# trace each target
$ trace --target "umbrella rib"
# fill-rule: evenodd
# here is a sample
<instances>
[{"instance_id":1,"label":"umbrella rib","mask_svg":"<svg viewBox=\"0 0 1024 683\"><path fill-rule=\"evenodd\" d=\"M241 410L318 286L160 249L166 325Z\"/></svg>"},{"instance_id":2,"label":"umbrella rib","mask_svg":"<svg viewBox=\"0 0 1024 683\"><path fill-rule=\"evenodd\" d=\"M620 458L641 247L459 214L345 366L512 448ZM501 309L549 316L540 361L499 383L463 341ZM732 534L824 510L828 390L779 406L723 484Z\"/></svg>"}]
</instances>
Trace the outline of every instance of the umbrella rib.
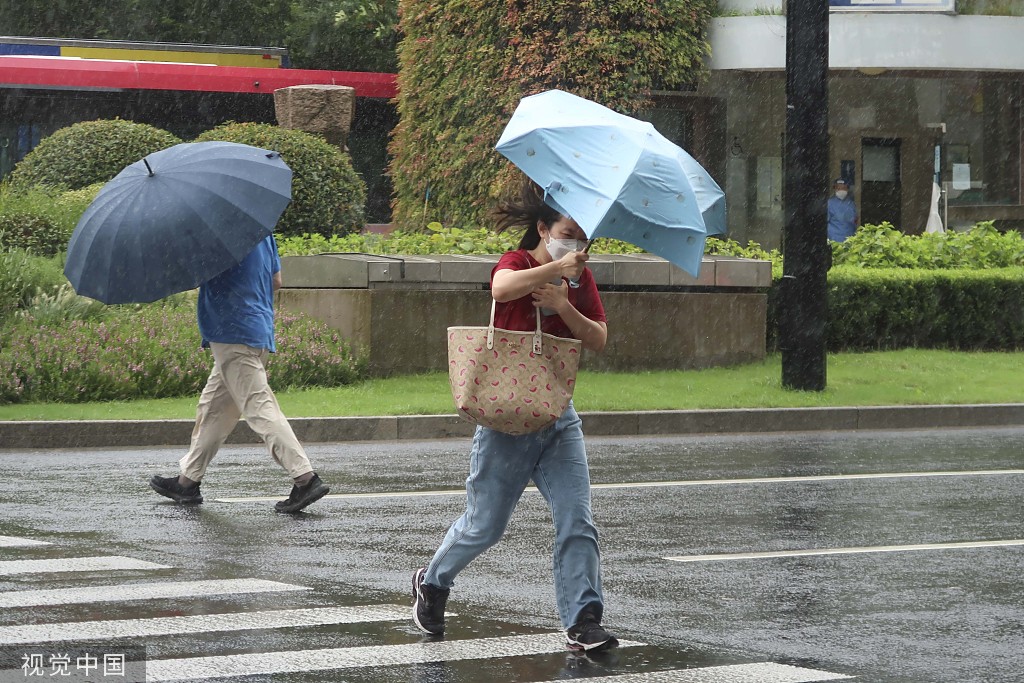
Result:
<instances>
[{"instance_id":1,"label":"umbrella rib","mask_svg":"<svg viewBox=\"0 0 1024 683\"><path fill-rule=\"evenodd\" d=\"M217 272L210 272L213 268L203 268L207 263L220 262L218 258L211 258L209 253L214 245L200 245L189 235L192 246L185 253L190 254L192 258L187 260L178 260L182 270L189 274L188 283L194 288L211 278L238 263L245 255L237 256L234 251L226 245L221 233L221 226L217 223L211 221L210 217L184 202L181 207L188 210L196 219L189 223L200 223L206 227L215 240L222 253L230 256L231 263ZM181 187L168 188L176 194L180 194Z\"/></svg>"},{"instance_id":2,"label":"umbrella rib","mask_svg":"<svg viewBox=\"0 0 1024 683\"><path fill-rule=\"evenodd\" d=\"M239 212L248 217L255 222L262 223L262 217L254 214L249 207L236 201L233 201L222 195L209 190L209 186L200 180L201 174L189 174L191 175L174 178L183 184L200 189L220 198ZM242 183L251 188L253 192L247 192L237 191L238 195L264 194L270 191L267 187L247 178L234 178L236 182Z\"/></svg>"}]
</instances>

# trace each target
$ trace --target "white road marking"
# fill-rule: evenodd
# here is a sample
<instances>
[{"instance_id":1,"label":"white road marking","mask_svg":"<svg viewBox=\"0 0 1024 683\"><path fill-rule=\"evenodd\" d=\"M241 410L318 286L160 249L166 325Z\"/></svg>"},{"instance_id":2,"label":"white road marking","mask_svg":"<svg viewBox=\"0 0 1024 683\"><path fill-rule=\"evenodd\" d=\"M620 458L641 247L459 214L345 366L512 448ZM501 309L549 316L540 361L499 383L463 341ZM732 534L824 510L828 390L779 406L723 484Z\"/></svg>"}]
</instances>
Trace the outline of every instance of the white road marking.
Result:
<instances>
[{"instance_id":1,"label":"white road marking","mask_svg":"<svg viewBox=\"0 0 1024 683\"><path fill-rule=\"evenodd\" d=\"M849 474L721 479L609 483L592 485L593 490L612 489L674 487L732 485L767 484L857 480L947 477L990 476L1024 475L1024 469L1009 469L1003 470L953 471ZM329 494L322 499L344 500L349 499L448 496L465 495L465 489L386 492L341 494ZM281 499L281 495L269 497L232 497L216 498L216 502L237 503L272 502ZM536 487L527 487L527 492L537 492Z\"/></svg>"},{"instance_id":2,"label":"white road marking","mask_svg":"<svg viewBox=\"0 0 1024 683\"><path fill-rule=\"evenodd\" d=\"M814 683L820 681L851 679L851 676L824 671L768 662L747 664L716 666L677 670L594 677L585 678L588 682L599 683Z\"/></svg>"},{"instance_id":3,"label":"white road marking","mask_svg":"<svg viewBox=\"0 0 1024 683\"><path fill-rule=\"evenodd\" d=\"M146 663L147 679L150 683L172 681L191 681L213 678L371 667L392 666L444 661L488 659L499 657L526 656L566 651L564 633L547 633L535 635L448 641L429 641L409 644L259 653L177 659L151 660ZM636 642L620 641L620 647L643 645Z\"/></svg>"},{"instance_id":4,"label":"white road marking","mask_svg":"<svg viewBox=\"0 0 1024 683\"><path fill-rule=\"evenodd\" d=\"M335 607L162 617L157 618L75 622L6 626L0 627L0 644L19 644L64 641L111 640L116 639L217 632L222 632L384 621L404 621L412 618L409 606L382 605L381 606Z\"/></svg>"},{"instance_id":5,"label":"white road marking","mask_svg":"<svg viewBox=\"0 0 1024 683\"><path fill-rule=\"evenodd\" d=\"M169 566L158 564L121 556L107 556L103 557L85 557L62 559L21 560L11 561L0 561L0 576L30 573L51 573L146 569L169 569Z\"/></svg>"},{"instance_id":6,"label":"white road marking","mask_svg":"<svg viewBox=\"0 0 1024 683\"><path fill-rule=\"evenodd\" d=\"M211 580L153 583L125 584L106 586L0 592L0 608L30 607L105 602L118 602L167 598L186 599L216 595L261 593L291 591L306 591L311 589L306 587L257 579Z\"/></svg>"},{"instance_id":7,"label":"white road marking","mask_svg":"<svg viewBox=\"0 0 1024 683\"><path fill-rule=\"evenodd\" d=\"M1024 539L1010 540L978 541L892 546L856 547L816 549L715 554L666 557L662 559L679 562L695 562L729 560L758 559L810 556L915 551L961 549L1018 546L1024 545Z\"/></svg>"},{"instance_id":8,"label":"white road marking","mask_svg":"<svg viewBox=\"0 0 1024 683\"><path fill-rule=\"evenodd\" d=\"M0 547L29 547L49 545L49 543L26 538L4 536L0 536Z\"/></svg>"}]
</instances>

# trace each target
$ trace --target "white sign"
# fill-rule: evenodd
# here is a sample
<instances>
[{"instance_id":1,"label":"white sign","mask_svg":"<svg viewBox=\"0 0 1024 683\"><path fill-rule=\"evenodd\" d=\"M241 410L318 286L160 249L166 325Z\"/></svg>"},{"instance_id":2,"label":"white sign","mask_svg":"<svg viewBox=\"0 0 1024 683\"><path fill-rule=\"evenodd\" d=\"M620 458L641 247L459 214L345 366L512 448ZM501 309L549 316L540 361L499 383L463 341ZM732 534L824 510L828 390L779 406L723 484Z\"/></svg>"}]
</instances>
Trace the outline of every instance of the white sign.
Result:
<instances>
[{"instance_id":1,"label":"white sign","mask_svg":"<svg viewBox=\"0 0 1024 683\"><path fill-rule=\"evenodd\" d=\"M955 190L967 190L971 188L970 164L952 164L952 188Z\"/></svg>"}]
</instances>

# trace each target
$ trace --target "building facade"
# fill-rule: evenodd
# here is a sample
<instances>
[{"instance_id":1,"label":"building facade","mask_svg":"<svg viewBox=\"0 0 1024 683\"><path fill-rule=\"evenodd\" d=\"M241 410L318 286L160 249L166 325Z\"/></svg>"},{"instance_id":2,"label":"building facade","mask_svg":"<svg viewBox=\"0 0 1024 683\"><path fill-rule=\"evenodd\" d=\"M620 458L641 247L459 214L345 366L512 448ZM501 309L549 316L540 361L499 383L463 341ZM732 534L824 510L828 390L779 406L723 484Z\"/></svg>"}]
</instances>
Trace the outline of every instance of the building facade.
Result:
<instances>
[{"instance_id":1,"label":"building facade","mask_svg":"<svg viewBox=\"0 0 1024 683\"><path fill-rule=\"evenodd\" d=\"M993 220L1000 229L1024 229L1021 104L1024 93L1024 16L1024 2L1001 3L1002 16L954 14L952 0L923 0L916 4L899 0L831 0L829 56L829 178L808 191L828 195L832 178L848 178L863 224L887 221L908 234L922 233L929 217L934 182L941 190L937 211L949 229L965 229L980 221ZM648 114L656 126L691 150L726 190L730 238L779 247L783 228L782 188L786 100L785 48L786 19L782 5L748 0L725 0L710 27L710 77L692 93L661 95L659 109ZM975 11L996 11L978 1Z\"/></svg>"}]
</instances>

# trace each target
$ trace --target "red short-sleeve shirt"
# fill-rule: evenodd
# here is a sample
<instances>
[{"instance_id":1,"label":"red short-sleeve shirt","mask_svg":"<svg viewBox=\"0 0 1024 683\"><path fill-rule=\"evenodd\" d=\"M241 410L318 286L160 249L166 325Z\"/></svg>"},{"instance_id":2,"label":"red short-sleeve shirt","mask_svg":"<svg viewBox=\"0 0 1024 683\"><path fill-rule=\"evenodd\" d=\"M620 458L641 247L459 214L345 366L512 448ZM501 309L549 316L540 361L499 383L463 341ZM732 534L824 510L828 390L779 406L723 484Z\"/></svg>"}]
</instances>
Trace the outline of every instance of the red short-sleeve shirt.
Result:
<instances>
[{"instance_id":1,"label":"red short-sleeve shirt","mask_svg":"<svg viewBox=\"0 0 1024 683\"><path fill-rule=\"evenodd\" d=\"M534 330L536 325L535 310L532 295L528 295L509 302L497 302L495 313L495 326L506 330ZM596 322L608 322L592 273L589 268L584 268L579 281L579 287L568 287L568 301L584 316ZM499 260L491 274L492 285L494 274L500 270L522 270L541 265L525 249L506 252ZM546 315L541 314L542 330L546 333L565 338L575 338L571 331L558 314Z\"/></svg>"}]
</instances>

